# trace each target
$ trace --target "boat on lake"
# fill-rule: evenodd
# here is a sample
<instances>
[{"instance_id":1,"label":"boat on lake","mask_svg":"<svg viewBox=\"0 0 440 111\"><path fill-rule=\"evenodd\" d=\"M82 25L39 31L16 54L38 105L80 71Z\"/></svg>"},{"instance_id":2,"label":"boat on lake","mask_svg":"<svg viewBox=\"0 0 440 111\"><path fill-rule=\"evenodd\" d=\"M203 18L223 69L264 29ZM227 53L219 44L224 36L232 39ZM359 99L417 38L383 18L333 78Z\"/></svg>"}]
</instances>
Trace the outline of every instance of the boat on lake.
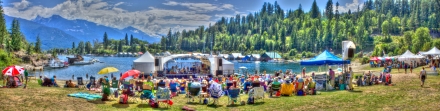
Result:
<instances>
[{"instance_id":1,"label":"boat on lake","mask_svg":"<svg viewBox=\"0 0 440 111\"><path fill-rule=\"evenodd\" d=\"M94 63L90 61L76 61L71 64L73 65L88 65Z\"/></svg>"},{"instance_id":2,"label":"boat on lake","mask_svg":"<svg viewBox=\"0 0 440 111\"><path fill-rule=\"evenodd\" d=\"M61 68L69 66L68 65L66 66L65 62L66 64L66 62L62 60L59 60L51 59L49 63L44 67L47 68Z\"/></svg>"}]
</instances>

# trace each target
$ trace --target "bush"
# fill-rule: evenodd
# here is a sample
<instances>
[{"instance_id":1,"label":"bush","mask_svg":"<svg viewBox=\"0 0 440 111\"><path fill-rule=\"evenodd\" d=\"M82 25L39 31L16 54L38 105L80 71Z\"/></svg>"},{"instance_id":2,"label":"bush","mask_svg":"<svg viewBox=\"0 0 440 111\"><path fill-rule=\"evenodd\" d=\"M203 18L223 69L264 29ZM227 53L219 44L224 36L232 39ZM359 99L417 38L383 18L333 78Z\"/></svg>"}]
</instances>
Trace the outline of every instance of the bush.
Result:
<instances>
[{"instance_id":1,"label":"bush","mask_svg":"<svg viewBox=\"0 0 440 111\"><path fill-rule=\"evenodd\" d=\"M358 58L361 60L358 60L362 63L360 64L363 64L369 63L369 57L364 57L362 58Z\"/></svg>"},{"instance_id":2,"label":"bush","mask_svg":"<svg viewBox=\"0 0 440 111\"><path fill-rule=\"evenodd\" d=\"M1 60L0 65L0 67L5 67L18 63L19 60L15 58L14 57L12 54L8 56L8 53L6 51L2 50L0 50L0 62Z\"/></svg>"}]
</instances>

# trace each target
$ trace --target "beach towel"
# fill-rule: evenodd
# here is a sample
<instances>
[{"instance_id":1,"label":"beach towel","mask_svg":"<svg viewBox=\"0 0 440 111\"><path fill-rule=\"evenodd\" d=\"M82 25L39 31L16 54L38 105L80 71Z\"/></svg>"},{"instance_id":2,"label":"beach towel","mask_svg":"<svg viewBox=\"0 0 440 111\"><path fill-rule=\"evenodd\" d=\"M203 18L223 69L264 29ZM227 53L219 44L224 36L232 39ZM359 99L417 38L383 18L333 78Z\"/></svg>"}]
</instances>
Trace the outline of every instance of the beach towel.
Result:
<instances>
[{"instance_id":1,"label":"beach towel","mask_svg":"<svg viewBox=\"0 0 440 111\"><path fill-rule=\"evenodd\" d=\"M82 98L88 100L94 100L101 99L102 97L101 95L95 94L91 94L82 92L78 92L78 93L69 94L66 96L73 97Z\"/></svg>"}]
</instances>

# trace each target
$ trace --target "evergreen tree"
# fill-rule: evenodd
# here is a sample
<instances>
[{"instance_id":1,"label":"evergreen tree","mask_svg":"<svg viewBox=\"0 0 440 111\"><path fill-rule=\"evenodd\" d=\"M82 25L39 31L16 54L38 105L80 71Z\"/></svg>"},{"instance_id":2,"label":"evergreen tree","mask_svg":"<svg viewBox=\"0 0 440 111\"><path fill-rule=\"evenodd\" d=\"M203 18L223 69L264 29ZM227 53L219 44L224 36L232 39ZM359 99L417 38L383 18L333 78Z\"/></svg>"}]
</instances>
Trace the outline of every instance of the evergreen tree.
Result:
<instances>
[{"instance_id":1,"label":"evergreen tree","mask_svg":"<svg viewBox=\"0 0 440 111\"><path fill-rule=\"evenodd\" d=\"M72 50L76 49L75 48L75 42L73 42L72 45Z\"/></svg>"},{"instance_id":2,"label":"evergreen tree","mask_svg":"<svg viewBox=\"0 0 440 111\"><path fill-rule=\"evenodd\" d=\"M85 53L85 46L83 41L81 41L78 45L77 51L78 50L77 52L81 55Z\"/></svg>"},{"instance_id":3,"label":"evergreen tree","mask_svg":"<svg viewBox=\"0 0 440 111\"><path fill-rule=\"evenodd\" d=\"M36 53L41 53L41 41L39 36L38 34L35 45L34 50Z\"/></svg>"},{"instance_id":4,"label":"evergreen tree","mask_svg":"<svg viewBox=\"0 0 440 111\"><path fill-rule=\"evenodd\" d=\"M21 47L22 43L22 40L23 36L21 32L20 31L20 25L18 20L16 19L14 19L12 24L11 35L11 44L13 45L9 46L13 51L19 51Z\"/></svg>"},{"instance_id":5,"label":"evergreen tree","mask_svg":"<svg viewBox=\"0 0 440 111\"><path fill-rule=\"evenodd\" d=\"M120 52L123 52L123 40L121 40L119 41L118 50L116 51Z\"/></svg>"},{"instance_id":6,"label":"evergreen tree","mask_svg":"<svg viewBox=\"0 0 440 111\"><path fill-rule=\"evenodd\" d=\"M134 38L132 34L131 33L130 40L130 45L132 46L134 43Z\"/></svg>"},{"instance_id":7,"label":"evergreen tree","mask_svg":"<svg viewBox=\"0 0 440 111\"><path fill-rule=\"evenodd\" d=\"M90 41L87 41L85 45L85 52L88 54L90 54L92 50L92 46Z\"/></svg>"},{"instance_id":8,"label":"evergreen tree","mask_svg":"<svg viewBox=\"0 0 440 111\"><path fill-rule=\"evenodd\" d=\"M332 0L328 0L327 4L326 5L326 9L325 14L326 16L329 20L330 22L333 17L333 4Z\"/></svg>"},{"instance_id":9,"label":"evergreen tree","mask_svg":"<svg viewBox=\"0 0 440 111\"><path fill-rule=\"evenodd\" d=\"M129 42L127 33L126 32L125 39L125 45L129 46L130 45Z\"/></svg>"},{"instance_id":10,"label":"evergreen tree","mask_svg":"<svg viewBox=\"0 0 440 111\"><path fill-rule=\"evenodd\" d=\"M31 49L32 43L28 44L28 46L26 52L27 55L31 55Z\"/></svg>"},{"instance_id":11,"label":"evergreen tree","mask_svg":"<svg viewBox=\"0 0 440 111\"><path fill-rule=\"evenodd\" d=\"M318 6L317 5L316 0L314 0L314 1L311 8L310 13L310 17L313 18L318 18L319 20L320 16L320 11Z\"/></svg>"},{"instance_id":12,"label":"evergreen tree","mask_svg":"<svg viewBox=\"0 0 440 111\"><path fill-rule=\"evenodd\" d=\"M109 41L107 33L105 32L103 37L103 41L104 49L107 49L109 45Z\"/></svg>"},{"instance_id":13,"label":"evergreen tree","mask_svg":"<svg viewBox=\"0 0 440 111\"><path fill-rule=\"evenodd\" d=\"M4 41L8 41L8 36L9 36L8 32L6 28L6 23L4 17L3 13L4 15L4 13L2 5L0 5L0 49L3 49L4 47L4 45L2 45L6 42ZM0 2L1 4L1 0Z\"/></svg>"},{"instance_id":14,"label":"evergreen tree","mask_svg":"<svg viewBox=\"0 0 440 111\"><path fill-rule=\"evenodd\" d=\"M336 8L335 13L335 17L338 22L339 19L339 12L338 7L339 9L339 4L340 3L336 2Z\"/></svg>"}]
</instances>

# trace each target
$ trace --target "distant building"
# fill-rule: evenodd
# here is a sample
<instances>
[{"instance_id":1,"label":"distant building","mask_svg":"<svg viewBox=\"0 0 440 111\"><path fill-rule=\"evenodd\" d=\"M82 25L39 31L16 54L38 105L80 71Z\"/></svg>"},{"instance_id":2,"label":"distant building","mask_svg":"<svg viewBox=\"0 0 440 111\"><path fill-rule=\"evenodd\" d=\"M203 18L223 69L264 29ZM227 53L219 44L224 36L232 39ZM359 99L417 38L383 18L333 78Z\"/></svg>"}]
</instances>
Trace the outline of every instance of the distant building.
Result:
<instances>
[{"instance_id":1,"label":"distant building","mask_svg":"<svg viewBox=\"0 0 440 111\"><path fill-rule=\"evenodd\" d=\"M241 53L232 53L231 55L233 56L234 60L239 60L244 57Z\"/></svg>"},{"instance_id":2,"label":"distant building","mask_svg":"<svg viewBox=\"0 0 440 111\"><path fill-rule=\"evenodd\" d=\"M266 52L262 54L260 59L262 60L260 61L267 61L275 59L281 59L282 58L278 53L274 52Z\"/></svg>"},{"instance_id":3,"label":"distant building","mask_svg":"<svg viewBox=\"0 0 440 111\"><path fill-rule=\"evenodd\" d=\"M259 54L251 54L250 57L250 61L260 61L261 55Z\"/></svg>"}]
</instances>

